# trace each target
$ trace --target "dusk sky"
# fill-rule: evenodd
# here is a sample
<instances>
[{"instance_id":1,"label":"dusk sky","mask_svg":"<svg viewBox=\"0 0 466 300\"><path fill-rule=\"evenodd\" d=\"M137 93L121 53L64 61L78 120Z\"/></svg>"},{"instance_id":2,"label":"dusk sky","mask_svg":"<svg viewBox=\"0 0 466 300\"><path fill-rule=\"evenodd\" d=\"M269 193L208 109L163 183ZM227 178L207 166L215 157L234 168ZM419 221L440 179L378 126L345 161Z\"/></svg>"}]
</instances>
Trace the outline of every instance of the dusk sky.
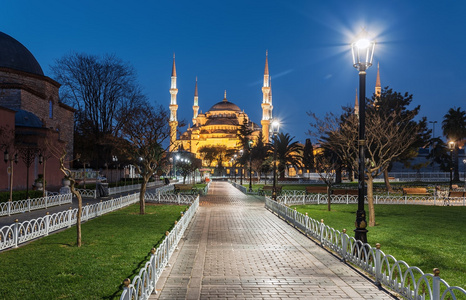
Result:
<instances>
[{"instance_id":1,"label":"dusk sky","mask_svg":"<svg viewBox=\"0 0 466 300\"><path fill-rule=\"evenodd\" d=\"M310 120L305 112L311 111L323 116L327 111L341 112L341 106L353 105L358 84L358 72L353 68L349 44L363 26L377 41L373 66L367 72L367 97L371 96L374 91L377 67L379 61L382 87L388 86L396 91L413 93L413 105L421 104L421 115L438 122L435 129L437 136L441 134L441 120L450 107L466 107L466 1L408 1L404 0L364 1L242 1L157 1L83 0L79 1L37 0L3 1L0 11L0 30L16 39L28 48L36 58L47 76L52 77L50 67L56 60L73 51L99 55L110 53L133 65L137 72L139 82L150 101L168 107L170 99L169 89L173 53L176 54L178 93L178 117L191 123L195 76L198 80L200 111L205 112L214 104L222 100L226 89L228 100L235 103L248 114L253 121L260 124L262 94L261 90L266 50L269 54L269 68L272 81L273 115L282 121L281 131L289 133L302 143L306 139Z\"/></svg>"}]
</instances>

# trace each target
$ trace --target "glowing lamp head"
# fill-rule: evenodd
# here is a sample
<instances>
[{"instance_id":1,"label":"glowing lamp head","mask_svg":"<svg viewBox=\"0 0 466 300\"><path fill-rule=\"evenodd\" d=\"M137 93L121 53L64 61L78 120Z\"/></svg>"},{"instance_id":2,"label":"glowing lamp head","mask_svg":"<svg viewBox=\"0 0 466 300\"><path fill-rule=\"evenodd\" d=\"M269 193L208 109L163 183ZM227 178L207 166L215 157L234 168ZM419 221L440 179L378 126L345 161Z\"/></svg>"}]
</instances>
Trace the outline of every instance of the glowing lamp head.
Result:
<instances>
[{"instance_id":1,"label":"glowing lamp head","mask_svg":"<svg viewBox=\"0 0 466 300\"><path fill-rule=\"evenodd\" d=\"M271 132L273 135L277 135L279 131L279 128L280 124L278 120L274 119L271 124Z\"/></svg>"},{"instance_id":2,"label":"glowing lamp head","mask_svg":"<svg viewBox=\"0 0 466 300\"><path fill-rule=\"evenodd\" d=\"M448 146L451 151L454 150L455 146L455 142L453 141L449 141Z\"/></svg>"},{"instance_id":3,"label":"glowing lamp head","mask_svg":"<svg viewBox=\"0 0 466 300\"><path fill-rule=\"evenodd\" d=\"M360 71L364 71L372 65L373 56L375 47L375 41L371 40L367 38L367 33L363 30L359 35L359 39L351 44L352 53L353 61L353 66Z\"/></svg>"}]
</instances>

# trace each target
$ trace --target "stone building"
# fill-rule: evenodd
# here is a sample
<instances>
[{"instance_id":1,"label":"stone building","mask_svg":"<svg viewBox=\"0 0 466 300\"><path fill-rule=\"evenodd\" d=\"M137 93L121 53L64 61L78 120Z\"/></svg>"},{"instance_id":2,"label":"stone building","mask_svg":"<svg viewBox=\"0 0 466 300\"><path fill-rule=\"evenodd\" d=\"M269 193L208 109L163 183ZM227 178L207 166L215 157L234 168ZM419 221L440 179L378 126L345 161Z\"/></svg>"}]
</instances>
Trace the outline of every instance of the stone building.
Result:
<instances>
[{"instance_id":1,"label":"stone building","mask_svg":"<svg viewBox=\"0 0 466 300\"><path fill-rule=\"evenodd\" d=\"M49 77L45 76L40 65L30 51L19 42L7 34L0 31L0 126L14 130L15 141L13 142L3 139L2 144L2 151L9 150L11 155L19 150L18 139L23 140L27 134L33 140L31 148L35 148L37 153L35 160L29 170L29 176L36 179L41 170L38 165L38 146L44 143L43 139L47 136L52 139L54 145L62 144L66 145L68 155L72 158L74 125L74 109L60 102L59 95L60 84ZM63 174L59 171L57 158L50 158L47 168L46 177L48 185L59 185ZM25 184L21 178L26 175L26 170L20 159L15 169L14 180L14 188L25 188ZM0 172L0 190L8 187L7 183L9 179L5 172Z\"/></svg>"}]
</instances>

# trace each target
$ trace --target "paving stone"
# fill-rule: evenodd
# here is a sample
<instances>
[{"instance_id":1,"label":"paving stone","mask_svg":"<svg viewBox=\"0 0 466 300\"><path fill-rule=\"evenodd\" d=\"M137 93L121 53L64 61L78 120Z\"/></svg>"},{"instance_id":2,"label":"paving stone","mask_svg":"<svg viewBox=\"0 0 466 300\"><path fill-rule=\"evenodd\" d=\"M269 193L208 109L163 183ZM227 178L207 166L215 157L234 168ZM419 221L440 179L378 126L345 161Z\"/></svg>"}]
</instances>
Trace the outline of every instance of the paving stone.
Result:
<instances>
[{"instance_id":1,"label":"paving stone","mask_svg":"<svg viewBox=\"0 0 466 300\"><path fill-rule=\"evenodd\" d=\"M391 295L379 289L367 279L313 242L270 212L265 209L263 198L258 196L246 196L226 182L212 182L208 195L201 197L199 210L170 261L170 267L164 271L157 284L158 293L153 295L149 299L394 299Z\"/></svg>"}]
</instances>

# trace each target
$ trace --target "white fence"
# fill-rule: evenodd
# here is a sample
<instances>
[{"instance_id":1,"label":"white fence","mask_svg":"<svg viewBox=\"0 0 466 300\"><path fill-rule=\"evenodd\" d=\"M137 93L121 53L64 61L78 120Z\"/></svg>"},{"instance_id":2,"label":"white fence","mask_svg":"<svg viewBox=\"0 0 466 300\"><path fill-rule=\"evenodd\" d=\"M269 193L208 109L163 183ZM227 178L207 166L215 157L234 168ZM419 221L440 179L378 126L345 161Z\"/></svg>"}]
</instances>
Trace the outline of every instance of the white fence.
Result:
<instances>
[{"instance_id":1,"label":"white fence","mask_svg":"<svg viewBox=\"0 0 466 300\"><path fill-rule=\"evenodd\" d=\"M191 197L191 199L195 199L191 206L176 224L174 228L167 235L165 239L157 249L153 248L151 251L151 257L146 263L144 267L140 269L139 274L134 277L132 281L128 278L124 280L124 289L120 299L123 300L131 300L148 299L155 290L156 284L165 267L189 224L196 212L199 205L199 196L190 196L186 195L186 197Z\"/></svg>"},{"instance_id":2,"label":"white fence","mask_svg":"<svg viewBox=\"0 0 466 300\"><path fill-rule=\"evenodd\" d=\"M63 211L35 219L33 219L19 223L19 222L0 228L0 251L11 247L15 248L20 244L49 234L60 229L70 227L76 224L78 208ZM119 209L139 201L139 193L125 196L91 205L87 205L82 208L82 222L83 222L109 212Z\"/></svg>"},{"instance_id":3,"label":"white fence","mask_svg":"<svg viewBox=\"0 0 466 300\"><path fill-rule=\"evenodd\" d=\"M108 189L109 193L109 195L113 195L115 194L127 192L136 190L140 190L141 186L141 184L132 184L134 185L129 185L114 187ZM157 182L148 182L146 188L150 188L155 187L156 183Z\"/></svg>"},{"instance_id":4,"label":"white fence","mask_svg":"<svg viewBox=\"0 0 466 300\"><path fill-rule=\"evenodd\" d=\"M60 194L38 198L24 200L4 202L0 203L0 216L3 216L27 212L34 210L41 209L64 204L68 204L72 202L72 194Z\"/></svg>"},{"instance_id":5,"label":"white fence","mask_svg":"<svg viewBox=\"0 0 466 300\"><path fill-rule=\"evenodd\" d=\"M407 196L385 195L374 195L374 204L404 204L427 205L441 205L462 206L466 206L466 197L450 197L426 196ZM305 194L305 191L296 190L298 191L282 191L282 195L277 197L277 201L282 202L285 204L327 204L328 200L327 194ZM331 203L338 204L348 204L352 203L354 204L358 202L358 195L331 195ZM367 204L367 196L365 201Z\"/></svg>"},{"instance_id":6,"label":"white fence","mask_svg":"<svg viewBox=\"0 0 466 300\"><path fill-rule=\"evenodd\" d=\"M380 248L380 244L373 248L368 244L364 244L347 235L345 232L341 232L290 208L280 203L274 201L266 196L266 208L270 210L300 230L307 235L319 241L322 247L327 247L343 259L344 262L349 262L373 276L376 284L382 284L392 290L406 298L419 300L428 298L433 300L448 299L457 299L458 296L466 297L466 290L460 287L450 287L447 282L440 278L438 269L434 269L434 274L425 274L420 268L410 266L405 262L385 253Z\"/></svg>"}]
</instances>

